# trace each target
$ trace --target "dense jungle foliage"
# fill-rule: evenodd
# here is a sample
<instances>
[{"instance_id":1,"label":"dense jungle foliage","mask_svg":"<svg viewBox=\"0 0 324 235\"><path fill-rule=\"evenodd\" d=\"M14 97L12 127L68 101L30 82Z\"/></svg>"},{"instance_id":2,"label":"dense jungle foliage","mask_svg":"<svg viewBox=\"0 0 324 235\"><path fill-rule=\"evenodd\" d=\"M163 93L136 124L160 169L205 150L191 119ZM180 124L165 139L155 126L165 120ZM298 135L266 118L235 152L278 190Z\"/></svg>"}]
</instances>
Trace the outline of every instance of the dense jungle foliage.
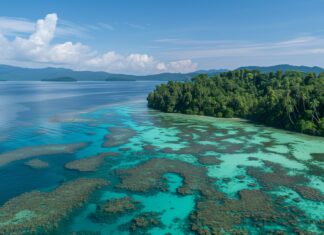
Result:
<instances>
[{"instance_id":1,"label":"dense jungle foliage","mask_svg":"<svg viewBox=\"0 0 324 235\"><path fill-rule=\"evenodd\" d=\"M170 82L157 86L155 90L149 94L147 99L149 107L155 109L165 112L172 112L188 114L204 115L229 118L234 117L244 118L271 126L309 134L324 136L324 72L317 75L313 73L306 74L301 72L293 71L286 72L278 71L274 73L262 73L258 71L241 70L227 72L211 77L207 75L200 75L195 77L189 82Z\"/></svg>"}]
</instances>

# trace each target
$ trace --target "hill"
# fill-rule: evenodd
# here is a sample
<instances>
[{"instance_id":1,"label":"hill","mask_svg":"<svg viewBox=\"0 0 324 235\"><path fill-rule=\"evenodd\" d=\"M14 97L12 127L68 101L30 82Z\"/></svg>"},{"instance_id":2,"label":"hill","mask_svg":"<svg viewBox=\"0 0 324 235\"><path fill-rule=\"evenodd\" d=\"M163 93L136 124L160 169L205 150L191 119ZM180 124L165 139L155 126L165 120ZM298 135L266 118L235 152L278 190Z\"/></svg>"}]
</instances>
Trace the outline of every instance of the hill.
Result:
<instances>
[{"instance_id":1,"label":"hill","mask_svg":"<svg viewBox=\"0 0 324 235\"><path fill-rule=\"evenodd\" d=\"M104 72L82 71L75 71L70 69L58 68L24 68L6 65L0 65L0 80L15 81L35 81L50 80L48 79L67 77L73 78L79 81L136 81L147 81L151 80L155 81L167 81L171 80L178 81L183 81L188 80L200 73L205 73L210 75L214 75L224 71L225 70L213 70L199 71L191 73L184 74L180 73L165 73L150 75L135 75L119 74L115 74Z\"/></svg>"},{"instance_id":2,"label":"hill","mask_svg":"<svg viewBox=\"0 0 324 235\"><path fill-rule=\"evenodd\" d=\"M4 65L0 65L0 79L10 81L40 81L45 79L49 79L61 77L71 77L81 81L92 80L98 80L96 81L105 80L110 74L103 72L79 71L75 71L70 69L58 68L24 68L12 66Z\"/></svg>"},{"instance_id":3,"label":"hill","mask_svg":"<svg viewBox=\"0 0 324 235\"><path fill-rule=\"evenodd\" d=\"M206 70L200 70L189 73L165 73L149 75L139 75L117 74L104 72L82 71L76 71L69 69L48 67L50 68L24 68L6 65L0 65L0 80L13 81L38 81L56 78L68 77L80 81L171 81L186 81L200 74L206 74L209 76L217 75L223 72L227 72L228 70L224 69L214 70L216 69ZM290 65L274 65L276 66L263 67L253 66L243 67L238 69L258 70L262 72L274 72L278 70L287 71L300 71L305 73L314 72L317 74L324 71L324 69L319 67L296 66Z\"/></svg>"},{"instance_id":4,"label":"hill","mask_svg":"<svg viewBox=\"0 0 324 235\"><path fill-rule=\"evenodd\" d=\"M314 66L315 67L301 66L297 66L285 64L281 64L283 65L266 66L262 67L263 66L251 66L241 67L237 69L239 70L243 69L252 70L257 70L266 73L275 72L280 70L284 72L289 71L297 71L307 73L313 72L317 74L324 72L324 69L320 67Z\"/></svg>"}]
</instances>

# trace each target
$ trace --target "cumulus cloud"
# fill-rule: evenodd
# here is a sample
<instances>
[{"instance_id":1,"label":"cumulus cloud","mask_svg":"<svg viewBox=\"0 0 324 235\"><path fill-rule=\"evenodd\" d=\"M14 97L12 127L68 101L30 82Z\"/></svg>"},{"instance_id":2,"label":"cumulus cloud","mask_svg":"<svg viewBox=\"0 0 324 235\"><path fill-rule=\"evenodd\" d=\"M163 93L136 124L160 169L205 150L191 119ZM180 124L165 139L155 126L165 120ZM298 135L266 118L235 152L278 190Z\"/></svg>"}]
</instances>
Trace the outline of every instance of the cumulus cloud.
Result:
<instances>
[{"instance_id":1,"label":"cumulus cloud","mask_svg":"<svg viewBox=\"0 0 324 235\"><path fill-rule=\"evenodd\" d=\"M87 61L85 61L84 66L88 69L102 70L112 72L127 72L129 71L137 73L146 72L150 72L155 62L154 58L146 54L131 54L127 56L122 55L117 53L113 51L111 51L101 55L95 56Z\"/></svg>"},{"instance_id":2,"label":"cumulus cloud","mask_svg":"<svg viewBox=\"0 0 324 235\"><path fill-rule=\"evenodd\" d=\"M49 14L44 18L46 19L41 19L37 21L36 28L36 32L31 35L29 40L37 45L39 45L43 46L48 44L54 37L54 35L56 28L58 18L56 14Z\"/></svg>"},{"instance_id":3,"label":"cumulus cloud","mask_svg":"<svg viewBox=\"0 0 324 235\"><path fill-rule=\"evenodd\" d=\"M197 70L197 64L192 62L191 60L177 60L179 61L174 61L167 63L165 63L161 62L156 65L156 69L160 71L168 72L181 73L188 73Z\"/></svg>"},{"instance_id":4,"label":"cumulus cloud","mask_svg":"<svg viewBox=\"0 0 324 235\"><path fill-rule=\"evenodd\" d=\"M177 72L181 72L186 71L184 72L189 72L193 71L197 69L197 64L192 63L192 61L190 60L179 60L181 61L176 61L170 62L169 69L170 67L171 71Z\"/></svg>"},{"instance_id":5,"label":"cumulus cloud","mask_svg":"<svg viewBox=\"0 0 324 235\"><path fill-rule=\"evenodd\" d=\"M69 41L61 43L52 43L57 32L58 18L57 14L49 14L43 19L38 20L29 37L16 36L13 40L9 40L0 30L0 58L1 62L5 61L9 61L13 64L20 64L29 65L36 67L40 65L53 66L58 66L81 70L99 70L111 72L142 74L148 73L169 72L190 72L196 70L197 66L190 60L183 60L168 62L157 61L153 56L146 54L133 53L128 55L123 55L113 51L108 52L101 54L92 49L88 46L78 42L76 43ZM0 21L0 29L1 27L1 19Z\"/></svg>"},{"instance_id":6,"label":"cumulus cloud","mask_svg":"<svg viewBox=\"0 0 324 235\"><path fill-rule=\"evenodd\" d=\"M69 65L79 63L80 60L90 56L90 49L80 43L67 42L60 44L51 44L56 32L57 22L58 18L56 14L48 14L45 18L37 21L34 32L27 38L19 37L17 36L14 40L10 41L4 36L0 34L0 39L1 43L0 48L2 60L7 59L13 61L26 61L34 64L38 62L53 64L65 64Z\"/></svg>"},{"instance_id":7,"label":"cumulus cloud","mask_svg":"<svg viewBox=\"0 0 324 235\"><path fill-rule=\"evenodd\" d=\"M167 69L166 65L164 64L166 63L161 62L156 65L157 70L162 71L166 71Z\"/></svg>"}]
</instances>

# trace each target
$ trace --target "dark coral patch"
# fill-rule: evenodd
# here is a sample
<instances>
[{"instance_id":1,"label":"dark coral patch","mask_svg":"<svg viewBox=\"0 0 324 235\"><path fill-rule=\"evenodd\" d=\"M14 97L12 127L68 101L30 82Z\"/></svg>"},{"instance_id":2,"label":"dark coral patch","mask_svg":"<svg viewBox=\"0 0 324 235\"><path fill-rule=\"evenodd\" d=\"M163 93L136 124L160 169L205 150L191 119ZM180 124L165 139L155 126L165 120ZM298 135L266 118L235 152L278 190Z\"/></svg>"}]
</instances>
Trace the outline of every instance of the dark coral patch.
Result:
<instances>
[{"instance_id":1,"label":"dark coral patch","mask_svg":"<svg viewBox=\"0 0 324 235\"><path fill-rule=\"evenodd\" d=\"M222 163L222 160L219 159L215 156L200 156L199 158L198 156L198 161L200 164L207 165L218 165Z\"/></svg>"},{"instance_id":2,"label":"dark coral patch","mask_svg":"<svg viewBox=\"0 0 324 235\"><path fill-rule=\"evenodd\" d=\"M320 201L324 202L324 195L318 190L304 185L310 181L303 175L289 175L286 169L278 164L273 163L266 161L264 161L265 166L272 168L272 172L266 172L262 170L255 167L247 167L247 171L249 175L257 179L262 186L267 190L270 190L276 187L284 186L290 188L298 193L304 198L309 200Z\"/></svg>"},{"instance_id":3,"label":"dark coral patch","mask_svg":"<svg viewBox=\"0 0 324 235\"><path fill-rule=\"evenodd\" d=\"M145 234L146 231L155 227L163 227L163 225L160 219L160 217L159 213L153 212L145 212L134 217L130 223L130 230L131 234Z\"/></svg>"},{"instance_id":4,"label":"dark coral patch","mask_svg":"<svg viewBox=\"0 0 324 235\"><path fill-rule=\"evenodd\" d=\"M129 197L122 197L124 198L113 199L109 200L101 205L98 205L96 211L88 216L95 222L99 222L99 223L103 222L107 222L117 216L137 210L141 206L140 202L136 201Z\"/></svg>"},{"instance_id":5,"label":"dark coral patch","mask_svg":"<svg viewBox=\"0 0 324 235\"><path fill-rule=\"evenodd\" d=\"M281 166L281 165L266 161L264 161L265 166L272 168L272 172L266 172L258 168L254 167L247 167L247 173L251 176L257 179L261 185L267 189L271 189L274 187L283 186L290 187L296 184L303 183L307 183L308 181L309 180L302 175L296 175L292 176L288 175L286 169Z\"/></svg>"},{"instance_id":6,"label":"dark coral patch","mask_svg":"<svg viewBox=\"0 0 324 235\"><path fill-rule=\"evenodd\" d=\"M117 186L121 188L136 192L147 192L151 190L156 190L167 191L167 185L163 179L163 175L167 173L173 173L178 174L183 177L184 181L182 186L177 189L178 194L191 194L197 191L203 194L216 194L215 187L212 183L215 179L211 178L207 176L207 170L205 167L197 166L181 161L162 158L156 158L148 161L133 168L116 171L121 178L121 183Z\"/></svg>"},{"instance_id":7,"label":"dark coral patch","mask_svg":"<svg viewBox=\"0 0 324 235\"><path fill-rule=\"evenodd\" d=\"M324 197L323 193L318 190L315 189L307 186L300 185L296 185L292 187L292 188L304 198L309 200L318 201L324 202Z\"/></svg>"},{"instance_id":8,"label":"dark coral patch","mask_svg":"<svg viewBox=\"0 0 324 235\"><path fill-rule=\"evenodd\" d=\"M105 136L105 140L103 146L104 147L113 147L121 145L128 143L129 139L135 136L137 132L132 129L123 127L112 127L108 129L110 133L109 134Z\"/></svg>"},{"instance_id":9,"label":"dark coral patch","mask_svg":"<svg viewBox=\"0 0 324 235\"><path fill-rule=\"evenodd\" d=\"M143 148L144 150L149 151L153 151L155 148L155 146L151 145L144 145Z\"/></svg>"},{"instance_id":10,"label":"dark coral patch","mask_svg":"<svg viewBox=\"0 0 324 235\"><path fill-rule=\"evenodd\" d=\"M311 153L311 155L315 161L322 162L324 162L324 153Z\"/></svg>"},{"instance_id":11,"label":"dark coral patch","mask_svg":"<svg viewBox=\"0 0 324 235\"><path fill-rule=\"evenodd\" d=\"M291 207L283 204L281 200L274 200L263 192L259 190L243 190L238 192L239 199L230 199L226 198L220 201L207 199L199 202L196 207L196 211L192 213L190 217L191 223L191 228L195 233L203 235L220 234L249 234L250 230L246 230L244 224L248 222L260 234L269 234L270 231L266 229L266 226L275 224L285 226L285 232L292 233L298 226L301 220L304 220L305 216L301 211L294 207Z\"/></svg>"},{"instance_id":12,"label":"dark coral patch","mask_svg":"<svg viewBox=\"0 0 324 235\"><path fill-rule=\"evenodd\" d=\"M57 229L60 222L68 217L74 209L79 208L85 203L92 192L97 189L106 185L107 185L107 181L100 179L80 179L65 183L57 188L53 191L49 192L32 191L32 192L25 193L6 202L0 209L0 234L47 234Z\"/></svg>"},{"instance_id":13,"label":"dark coral patch","mask_svg":"<svg viewBox=\"0 0 324 235\"><path fill-rule=\"evenodd\" d=\"M75 232L65 233L61 235L101 235L101 234L100 232L92 231L77 231Z\"/></svg>"}]
</instances>

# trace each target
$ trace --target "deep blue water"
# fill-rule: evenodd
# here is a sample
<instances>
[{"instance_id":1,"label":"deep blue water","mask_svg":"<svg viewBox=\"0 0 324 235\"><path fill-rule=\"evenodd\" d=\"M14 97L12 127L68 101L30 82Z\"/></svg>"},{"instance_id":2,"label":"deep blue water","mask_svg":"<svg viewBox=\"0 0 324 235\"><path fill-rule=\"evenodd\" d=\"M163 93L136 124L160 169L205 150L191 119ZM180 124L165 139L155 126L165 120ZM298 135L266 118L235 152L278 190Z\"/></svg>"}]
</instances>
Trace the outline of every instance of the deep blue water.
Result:
<instances>
[{"instance_id":1,"label":"deep blue water","mask_svg":"<svg viewBox=\"0 0 324 235\"><path fill-rule=\"evenodd\" d=\"M139 102L145 105L146 94L154 88L157 82L132 82L131 86L128 82L83 82L69 83L47 82L0 82L0 154L7 151L32 146L36 146L44 144L54 144L72 142L74 137L75 142L80 142L87 127L89 132L93 131L91 127L82 125L81 126L76 123L60 123L60 121L55 121L57 117L74 115L80 112L84 112L101 107L113 107L130 102L136 103ZM76 173L65 170L62 166L67 162L74 158L73 154L70 155L64 155L52 156L43 158L51 164L50 170L37 170L31 169L25 166L22 161L15 162L0 170L0 187L1 191L0 196L0 204L12 197L34 189L45 188L59 183L72 177L76 177Z\"/></svg>"},{"instance_id":2,"label":"deep blue water","mask_svg":"<svg viewBox=\"0 0 324 235\"><path fill-rule=\"evenodd\" d=\"M45 120L53 115L62 114L69 112L76 112L103 105L123 103L129 101L143 100L147 95L158 83L158 82L124 82L82 82L70 83L48 82L0 82L0 130L3 135L6 135L8 129L15 130L21 126L28 125L28 123L36 124L40 124Z\"/></svg>"}]
</instances>

